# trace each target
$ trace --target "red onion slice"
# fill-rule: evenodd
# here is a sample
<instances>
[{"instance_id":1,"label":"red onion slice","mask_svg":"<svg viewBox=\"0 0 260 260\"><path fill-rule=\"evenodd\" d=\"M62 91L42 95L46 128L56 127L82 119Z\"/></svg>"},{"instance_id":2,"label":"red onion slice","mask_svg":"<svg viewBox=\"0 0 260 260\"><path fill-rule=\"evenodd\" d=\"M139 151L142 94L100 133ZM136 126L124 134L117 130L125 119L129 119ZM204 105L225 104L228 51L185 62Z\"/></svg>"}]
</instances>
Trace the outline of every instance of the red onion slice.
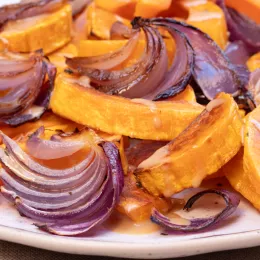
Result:
<instances>
[{"instance_id":1,"label":"red onion slice","mask_svg":"<svg viewBox=\"0 0 260 260\"><path fill-rule=\"evenodd\" d=\"M45 160L56 159L72 155L82 149L85 145L83 141L58 141L60 142L49 140L44 140L40 138L40 134L41 136L43 134L45 130L43 126L42 126L32 135L31 135L26 143L27 150L30 155L36 158Z\"/></svg>"},{"instance_id":2,"label":"red onion slice","mask_svg":"<svg viewBox=\"0 0 260 260\"><path fill-rule=\"evenodd\" d=\"M15 20L22 19L39 15L45 13L53 12L54 11L62 6L62 4L66 3L66 0L37 0L39 1L23 2L16 4L6 5L0 8L0 29L3 29L3 26L9 21Z\"/></svg>"},{"instance_id":3,"label":"red onion slice","mask_svg":"<svg viewBox=\"0 0 260 260\"><path fill-rule=\"evenodd\" d=\"M245 65L247 61L250 56L250 54L247 49L245 45L242 41L236 41L228 44L224 52L225 54L233 64L240 65Z\"/></svg>"},{"instance_id":4,"label":"red onion slice","mask_svg":"<svg viewBox=\"0 0 260 260\"><path fill-rule=\"evenodd\" d=\"M92 148L95 156L91 164L86 165L82 172L76 174L76 177L82 175L83 182L75 186L73 182L68 183L69 189L63 189L60 184L64 181L58 176L53 176L53 181L62 188L57 189L51 186L46 187L42 190L38 190L35 185L35 181L40 176L48 182L49 177L45 177L36 171L30 171L32 178L25 181L21 181L21 176L17 176L20 169L19 165L24 165L24 161L20 161L16 158L12 157L13 153L13 149L10 145L6 145L6 149L0 148L3 168L1 170L1 179L4 183L1 189L2 194L9 200L15 203L17 209L22 215L47 224L37 224L38 227L48 232L60 235L76 235L84 233L88 231L93 227L102 223L109 217L118 201L123 188L124 178L118 149L112 142L104 142L101 148L97 146ZM13 168L7 163L9 159L12 160ZM3 139L8 139L8 137L2 134Z\"/></svg>"},{"instance_id":5,"label":"red onion slice","mask_svg":"<svg viewBox=\"0 0 260 260\"><path fill-rule=\"evenodd\" d=\"M260 51L260 26L254 22L254 21L232 8L226 7L225 2L224 0L217 0L216 2L224 12L230 34L230 37L231 41L242 41L247 47L250 52L253 53Z\"/></svg>"},{"instance_id":6,"label":"red onion slice","mask_svg":"<svg viewBox=\"0 0 260 260\"><path fill-rule=\"evenodd\" d=\"M233 66L230 62L225 56L222 51L217 45L209 36L198 29L194 27L178 21L168 18L154 18L147 22L151 22L152 25L157 25L161 26L163 24L174 28L184 33L189 40L192 47L194 51L195 56L195 60L193 76L195 80L202 90L204 94L208 99L212 99L220 92L224 92L232 94L236 94L238 91L244 87L243 83L240 78L237 74Z\"/></svg>"},{"instance_id":7,"label":"red onion slice","mask_svg":"<svg viewBox=\"0 0 260 260\"><path fill-rule=\"evenodd\" d=\"M0 66L0 122L13 126L17 126L26 122L39 119L48 107L50 96L54 86L54 82L56 74L56 69L48 60L43 57L43 53L41 51L37 51L28 58L27 59L21 56L21 59L16 59L12 60L8 57L1 59L0 64L8 64L4 67ZM12 66L9 73L6 70Z\"/></svg>"},{"instance_id":8,"label":"red onion slice","mask_svg":"<svg viewBox=\"0 0 260 260\"><path fill-rule=\"evenodd\" d=\"M135 30L127 43L127 44L118 50L111 53L104 54L104 55L85 57L66 58L66 64L73 69L80 71L88 68L103 69L110 69L115 67L119 65L123 62L130 56L137 44L139 39L140 32L139 30Z\"/></svg>"},{"instance_id":9,"label":"red onion slice","mask_svg":"<svg viewBox=\"0 0 260 260\"><path fill-rule=\"evenodd\" d=\"M127 39L131 37L131 33L132 31L128 26L119 21L116 21L112 26L110 30L110 38L112 39L123 38L127 38Z\"/></svg>"},{"instance_id":10,"label":"red onion slice","mask_svg":"<svg viewBox=\"0 0 260 260\"><path fill-rule=\"evenodd\" d=\"M162 214L157 210L153 209L151 217L151 220L155 223L161 226L171 233L180 232L195 232L207 229L207 228L211 228L231 215L237 208L240 202L240 200L237 195L226 190L218 190L212 189L210 190L206 190L198 193L193 196L189 199L184 207L184 210L189 210L197 200L206 194L212 194L210 193L216 194L220 196L225 200L226 206L221 212L214 216L206 218L201 218L186 220L190 223L186 225L175 224L167 217Z\"/></svg>"}]
</instances>

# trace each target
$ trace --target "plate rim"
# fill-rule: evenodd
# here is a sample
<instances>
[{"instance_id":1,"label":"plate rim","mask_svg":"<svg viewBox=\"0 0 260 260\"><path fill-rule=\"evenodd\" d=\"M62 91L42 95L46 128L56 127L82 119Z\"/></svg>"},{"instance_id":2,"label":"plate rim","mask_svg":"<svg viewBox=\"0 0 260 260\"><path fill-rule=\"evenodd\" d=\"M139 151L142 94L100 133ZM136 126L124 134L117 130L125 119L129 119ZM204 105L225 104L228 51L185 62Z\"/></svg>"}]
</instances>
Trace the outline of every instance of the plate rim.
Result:
<instances>
[{"instance_id":1,"label":"plate rim","mask_svg":"<svg viewBox=\"0 0 260 260\"><path fill-rule=\"evenodd\" d=\"M36 233L29 231L7 227L0 224L0 240L16 243L37 248L63 253L83 255L122 257L136 259L158 259L182 257L208 253L213 252L252 247L260 245L260 229L231 234L213 236L179 241L180 242L161 242L157 244L136 244L128 242L124 243L108 241L93 241L66 237L62 237L41 233Z\"/></svg>"}]
</instances>

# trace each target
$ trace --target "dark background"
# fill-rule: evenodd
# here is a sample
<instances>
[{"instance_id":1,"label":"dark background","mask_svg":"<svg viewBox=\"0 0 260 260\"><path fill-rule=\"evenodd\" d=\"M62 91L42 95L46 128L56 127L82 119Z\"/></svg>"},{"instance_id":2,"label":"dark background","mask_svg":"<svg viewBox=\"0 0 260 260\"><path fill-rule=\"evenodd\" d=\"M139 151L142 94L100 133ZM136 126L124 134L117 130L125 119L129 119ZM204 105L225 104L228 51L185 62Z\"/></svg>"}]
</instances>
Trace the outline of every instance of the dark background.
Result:
<instances>
[{"instance_id":1,"label":"dark background","mask_svg":"<svg viewBox=\"0 0 260 260\"><path fill-rule=\"evenodd\" d=\"M0 241L0 259L3 260L65 260L69 259L76 260L117 260L118 258L94 256L82 256L65 254L52 252L19 245L11 243ZM221 252L207 254L189 257L179 258L174 258L177 260L238 260L260 260L260 247L253 248L237 250Z\"/></svg>"}]
</instances>

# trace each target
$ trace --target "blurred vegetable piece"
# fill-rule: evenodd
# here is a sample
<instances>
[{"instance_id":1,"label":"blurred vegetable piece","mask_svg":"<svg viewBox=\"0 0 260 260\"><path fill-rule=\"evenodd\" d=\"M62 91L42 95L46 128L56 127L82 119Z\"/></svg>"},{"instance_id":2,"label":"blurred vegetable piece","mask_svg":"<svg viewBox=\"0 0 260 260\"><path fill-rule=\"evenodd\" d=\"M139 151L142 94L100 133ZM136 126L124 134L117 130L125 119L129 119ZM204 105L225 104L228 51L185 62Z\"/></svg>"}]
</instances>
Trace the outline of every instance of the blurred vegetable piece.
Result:
<instances>
[{"instance_id":1,"label":"blurred vegetable piece","mask_svg":"<svg viewBox=\"0 0 260 260\"><path fill-rule=\"evenodd\" d=\"M244 169L245 173L248 177L251 183L255 188L257 191L260 181L260 162L259 160L260 156L259 151L260 144L259 140L260 136L260 106L258 106L258 107L247 115L245 123L244 134L245 135L244 140L244 158L243 156Z\"/></svg>"},{"instance_id":2,"label":"blurred vegetable piece","mask_svg":"<svg viewBox=\"0 0 260 260\"><path fill-rule=\"evenodd\" d=\"M259 68L260 68L260 52L257 53L249 58L247 62L247 66L251 72Z\"/></svg>"},{"instance_id":3,"label":"blurred vegetable piece","mask_svg":"<svg viewBox=\"0 0 260 260\"><path fill-rule=\"evenodd\" d=\"M158 150L150 157L139 165L135 173L142 186L148 190L152 194L158 196L162 195L169 197L178 192L186 188L194 187L198 187L203 179L219 170L225 164L237 153L241 146L241 128L243 123L239 114L237 104L229 94L220 93L215 100L211 101L203 112L176 138L171 142Z\"/></svg>"},{"instance_id":4,"label":"blurred vegetable piece","mask_svg":"<svg viewBox=\"0 0 260 260\"><path fill-rule=\"evenodd\" d=\"M250 100L255 104L252 105L259 106L260 102L260 68L258 69L257 69L252 72L251 72L249 80L247 87L248 92Z\"/></svg>"},{"instance_id":5,"label":"blurred vegetable piece","mask_svg":"<svg viewBox=\"0 0 260 260\"><path fill-rule=\"evenodd\" d=\"M64 71L64 70L67 66L65 62L65 57L73 57L77 56L78 52L78 51L77 47L73 44L70 43L68 44L62 48L54 52L48 56L51 62L55 65L57 69L57 73L60 73Z\"/></svg>"},{"instance_id":6,"label":"blurred vegetable piece","mask_svg":"<svg viewBox=\"0 0 260 260\"><path fill-rule=\"evenodd\" d=\"M196 102L196 98L195 93L193 89L190 85L187 85L186 89L185 87L185 90L173 97L171 97L165 100L170 101L179 101L183 100L192 102Z\"/></svg>"},{"instance_id":7,"label":"blurred vegetable piece","mask_svg":"<svg viewBox=\"0 0 260 260\"><path fill-rule=\"evenodd\" d=\"M137 187L135 176L133 174L129 174L129 175L125 177L125 183L119 203L116 208L121 213L125 215L135 222L141 222L149 219L151 215L152 209L154 207L158 210L163 213L167 213L174 205L174 199L173 201L161 198L154 197L143 190Z\"/></svg>"},{"instance_id":8,"label":"blurred vegetable piece","mask_svg":"<svg viewBox=\"0 0 260 260\"><path fill-rule=\"evenodd\" d=\"M0 37L7 41L7 47L10 51L19 52L29 52L34 51L38 49L43 49L44 53L48 54L58 49L63 46L71 40L71 34L72 18L71 9L70 5L67 4L58 10L50 14L44 14L39 16L31 17L19 20L13 21L9 21L5 26L3 30L0 34ZM6 46L1 46L2 50Z\"/></svg>"},{"instance_id":9,"label":"blurred vegetable piece","mask_svg":"<svg viewBox=\"0 0 260 260\"><path fill-rule=\"evenodd\" d=\"M81 57L86 57L102 55L104 54L113 52L121 48L125 45L127 44L128 40L101 40L103 41L97 40L87 40L85 41L81 41L79 45L78 52L78 56ZM132 53L129 58L118 66L114 68L115 70L120 69L122 69L126 67L129 67L137 62L143 53L146 45L145 40L139 40L137 45ZM168 65L170 66L171 63L174 56L175 50L175 44L172 39L164 39L165 44L166 46L168 58Z\"/></svg>"},{"instance_id":10,"label":"blurred vegetable piece","mask_svg":"<svg viewBox=\"0 0 260 260\"><path fill-rule=\"evenodd\" d=\"M194 26L198 28L205 33L206 33L218 44L221 49L223 49L226 47L228 39L227 25L226 24L225 16L221 8L212 2L208 2L203 4L197 5L191 5L189 8L189 16L187 20L186 21L187 23Z\"/></svg>"},{"instance_id":11,"label":"blurred vegetable piece","mask_svg":"<svg viewBox=\"0 0 260 260\"><path fill-rule=\"evenodd\" d=\"M111 1L103 0L94 0L95 6L105 10L119 15L123 17L128 19L132 19L134 17L135 7L137 3L138 0L115 0Z\"/></svg>"},{"instance_id":12,"label":"blurred vegetable piece","mask_svg":"<svg viewBox=\"0 0 260 260\"><path fill-rule=\"evenodd\" d=\"M244 168L243 159L244 153L242 148L237 155L224 166L222 170L225 174L226 177L233 188L244 196L248 201L252 203L254 207L260 210L260 195L259 190L254 183L252 183L249 177L249 173L245 173Z\"/></svg>"},{"instance_id":13,"label":"blurred vegetable piece","mask_svg":"<svg viewBox=\"0 0 260 260\"><path fill-rule=\"evenodd\" d=\"M246 46L249 52L253 54L260 51L260 26L253 20L234 9L227 6L226 5L225 0L217 0L216 3L220 6L224 13L226 19L229 32L229 40L232 41L242 41Z\"/></svg>"},{"instance_id":14,"label":"blurred vegetable piece","mask_svg":"<svg viewBox=\"0 0 260 260\"><path fill-rule=\"evenodd\" d=\"M130 20L125 19L113 13L102 9L97 7L96 7L93 2L87 9L87 18L88 24L87 22L88 33L88 37L95 36L101 39L106 40L110 39L110 31L113 24L117 21L119 21L128 26L130 26Z\"/></svg>"},{"instance_id":15,"label":"blurred vegetable piece","mask_svg":"<svg viewBox=\"0 0 260 260\"><path fill-rule=\"evenodd\" d=\"M40 118L48 108L51 93L53 89L56 72L56 68L51 64L47 58L45 58L43 52L39 50L29 54L25 55L7 52L2 53L2 59L0 59L0 87L1 91L0 104L0 120L1 124L5 124L13 126L18 126L27 122L36 120Z\"/></svg>"},{"instance_id":16,"label":"blurred vegetable piece","mask_svg":"<svg viewBox=\"0 0 260 260\"><path fill-rule=\"evenodd\" d=\"M80 86L78 79L72 78L64 74L60 74L56 80L56 84L54 92L51 99L51 107L54 112L59 115L72 120L78 123L90 126L108 133L119 134L136 138L155 140L171 140L187 127L187 126L204 108L200 105L195 103L191 103L183 101L175 102L169 101L153 102L141 99L132 100L104 94L88 86Z\"/></svg>"},{"instance_id":17,"label":"blurred vegetable piece","mask_svg":"<svg viewBox=\"0 0 260 260\"><path fill-rule=\"evenodd\" d=\"M151 0L137 0L137 4L136 4L134 16L140 16L146 18L150 18L155 17L161 12L166 10L170 7L173 0L155 0L157 1Z\"/></svg>"},{"instance_id":18,"label":"blurred vegetable piece","mask_svg":"<svg viewBox=\"0 0 260 260\"><path fill-rule=\"evenodd\" d=\"M42 126L45 126L45 128L55 127L56 126L59 130L61 126L65 126L66 127L73 124L74 128L79 125L71 121L60 117L56 115L51 112L46 112L40 119L34 122L29 122L17 127L1 126L0 129L2 131L7 135L12 138L22 135L25 135L33 132L37 129ZM64 131L67 129L63 129Z\"/></svg>"},{"instance_id":19,"label":"blurred vegetable piece","mask_svg":"<svg viewBox=\"0 0 260 260\"><path fill-rule=\"evenodd\" d=\"M258 0L225 0L227 6L233 8L239 12L247 16L253 20L257 23L260 24L260 14L259 16L260 10L260 1Z\"/></svg>"}]
</instances>

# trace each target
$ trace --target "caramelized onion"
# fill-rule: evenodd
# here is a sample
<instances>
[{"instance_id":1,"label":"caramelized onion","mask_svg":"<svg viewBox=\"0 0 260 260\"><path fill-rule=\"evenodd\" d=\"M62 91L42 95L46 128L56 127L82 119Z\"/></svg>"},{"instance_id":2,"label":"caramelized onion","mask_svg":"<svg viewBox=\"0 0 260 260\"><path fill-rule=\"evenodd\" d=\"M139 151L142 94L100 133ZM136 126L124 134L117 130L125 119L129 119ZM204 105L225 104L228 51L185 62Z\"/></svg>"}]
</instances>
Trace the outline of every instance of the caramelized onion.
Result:
<instances>
[{"instance_id":1,"label":"caramelized onion","mask_svg":"<svg viewBox=\"0 0 260 260\"><path fill-rule=\"evenodd\" d=\"M260 105L260 69L258 69L254 71L250 74L250 77L249 82L247 88L252 97L253 101L255 105L256 106Z\"/></svg>"},{"instance_id":2,"label":"caramelized onion","mask_svg":"<svg viewBox=\"0 0 260 260\"><path fill-rule=\"evenodd\" d=\"M48 232L60 235L76 235L87 232L92 228L102 223L109 217L118 201L123 187L123 172L121 164L120 157L117 147L112 142L105 142L99 146L93 144L86 143L90 149L84 160L70 169L58 170L48 168L36 162L23 152L17 143L2 133L0 133L6 148L0 148L0 159L3 167L0 173L0 177L3 183L1 191L6 198L14 203L17 209L21 214L44 224L35 224L40 228Z\"/></svg>"},{"instance_id":3,"label":"caramelized onion","mask_svg":"<svg viewBox=\"0 0 260 260\"><path fill-rule=\"evenodd\" d=\"M260 26L248 17L240 13L234 9L226 6L225 4L225 0L217 0L216 2L222 9L225 15L225 16L230 34L230 37L231 41L242 41L247 47L250 52L253 53L260 51Z\"/></svg>"},{"instance_id":4,"label":"caramelized onion","mask_svg":"<svg viewBox=\"0 0 260 260\"><path fill-rule=\"evenodd\" d=\"M99 67L89 67L84 63L92 58L77 58L67 59L67 65L75 72L89 77L95 88L108 94L123 96L129 98L142 98L155 100L167 98L175 95L184 90L189 81L193 78L208 99L212 99L220 92L224 92L229 93L235 96L246 86L249 73L245 66L238 64L232 64L213 40L206 34L196 28L181 22L168 18L161 18L145 19L137 17L132 21L133 31L141 29L144 31L146 39L146 47L143 56L132 66L119 71L114 70L110 71ZM176 46L176 53L169 70L167 70L167 61L165 45L157 27L162 27L167 30L174 39ZM99 57L104 59L114 54L107 54Z\"/></svg>"},{"instance_id":5,"label":"caramelized onion","mask_svg":"<svg viewBox=\"0 0 260 260\"><path fill-rule=\"evenodd\" d=\"M72 155L80 150L84 147L84 142L80 141L72 141L74 140L66 141L62 141L62 137L61 139L44 140L39 137L44 133L44 127L42 126L33 134L29 137L26 143L27 150L29 154L35 158L46 160L56 159L61 158Z\"/></svg>"},{"instance_id":6,"label":"caramelized onion","mask_svg":"<svg viewBox=\"0 0 260 260\"><path fill-rule=\"evenodd\" d=\"M73 69L78 71L79 73L84 72L84 69L92 68L99 69L110 69L117 66L127 59L130 55L134 49L138 41L140 32L137 30L132 33L132 36L127 43L127 44L115 52L97 56L84 57L66 58L66 62L69 67Z\"/></svg>"},{"instance_id":7,"label":"caramelized onion","mask_svg":"<svg viewBox=\"0 0 260 260\"><path fill-rule=\"evenodd\" d=\"M233 65L226 57L218 46L209 36L198 29L185 23L168 18L154 18L149 21L151 24L160 26L163 24L170 27L174 28L184 33L189 40L194 52L195 58L193 76L195 80L203 92L206 97L211 100L220 92L224 92L232 94L236 94L244 85L237 73Z\"/></svg>"},{"instance_id":8,"label":"caramelized onion","mask_svg":"<svg viewBox=\"0 0 260 260\"><path fill-rule=\"evenodd\" d=\"M189 199L184 207L184 210L189 210L198 199L207 194L216 194L220 196L225 200L226 206L221 212L214 216L206 218L198 218L187 220L188 219L183 219L187 221L187 225L182 224L177 224L173 223L170 219L162 214L157 210L153 209L151 217L152 221L157 224L164 228L171 233L178 232L195 232L207 229L207 228L211 228L225 219L235 212L240 202L240 200L237 195L226 190L218 190L213 189L209 190L206 190L198 193L193 196Z\"/></svg>"},{"instance_id":9,"label":"caramelized onion","mask_svg":"<svg viewBox=\"0 0 260 260\"><path fill-rule=\"evenodd\" d=\"M111 39L115 39L130 38L131 36L131 29L127 26L121 22L120 21L116 21L112 26L110 30L110 37Z\"/></svg>"},{"instance_id":10,"label":"caramelized onion","mask_svg":"<svg viewBox=\"0 0 260 260\"><path fill-rule=\"evenodd\" d=\"M30 121L37 119L44 113L48 106L50 95L54 85L54 81L56 74L56 69L48 60L44 58L42 52L34 52L29 58L15 59L11 59L8 57L0 59L0 85L0 122L15 126ZM49 78L46 80L46 75Z\"/></svg>"}]
</instances>

